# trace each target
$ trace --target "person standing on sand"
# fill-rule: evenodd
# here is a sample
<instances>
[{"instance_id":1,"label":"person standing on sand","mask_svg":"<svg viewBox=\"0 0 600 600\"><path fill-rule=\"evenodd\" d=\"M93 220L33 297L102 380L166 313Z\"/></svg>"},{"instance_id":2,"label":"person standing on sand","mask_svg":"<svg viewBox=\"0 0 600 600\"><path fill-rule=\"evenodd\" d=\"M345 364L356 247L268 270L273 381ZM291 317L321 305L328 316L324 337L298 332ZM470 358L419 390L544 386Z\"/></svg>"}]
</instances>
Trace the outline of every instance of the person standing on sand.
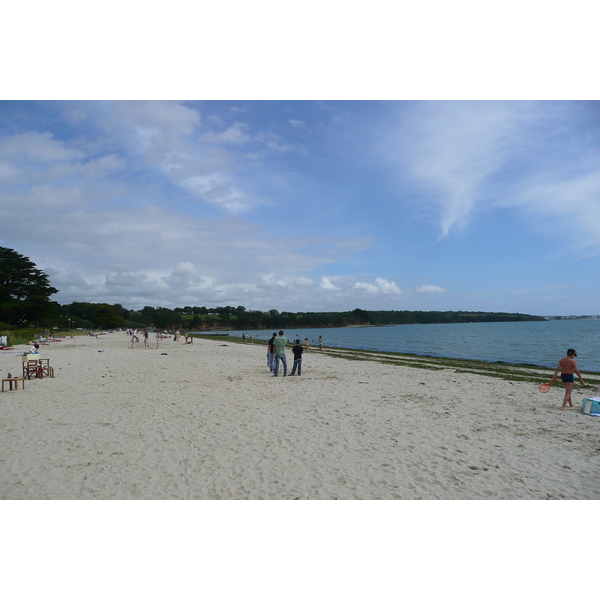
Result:
<instances>
[{"instance_id":1,"label":"person standing on sand","mask_svg":"<svg viewBox=\"0 0 600 600\"><path fill-rule=\"evenodd\" d=\"M294 361L291 376L295 375L297 369L297 375L300 376L301 374L302 359L303 349L300 343L300 339L296 339L295 344L292 349L294 357Z\"/></svg>"},{"instance_id":2,"label":"person standing on sand","mask_svg":"<svg viewBox=\"0 0 600 600\"><path fill-rule=\"evenodd\" d=\"M267 357L267 363L271 371L275 370L274 369L274 347L273 342L277 336L277 332L273 332L272 337L268 340Z\"/></svg>"},{"instance_id":3,"label":"person standing on sand","mask_svg":"<svg viewBox=\"0 0 600 600\"><path fill-rule=\"evenodd\" d=\"M323 340L322 336L319 336L318 341L319 349L321 352L323 344Z\"/></svg>"},{"instance_id":4,"label":"person standing on sand","mask_svg":"<svg viewBox=\"0 0 600 600\"><path fill-rule=\"evenodd\" d=\"M274 367L274 377L278 377L279 363L280 359L282 361L284 368L284 372L283 376L286 377L287 375L287 361L285 353L285 349L288 339L284 336L284 332L280 330L279 335L275 338L273 343L275 352L274 357L275 362Z\"/></svg>"},{"instance_id":5,"label":"person standing on sand","mask_svg":"<svg viewBox=\"0 0 600 600\"><path fill-rule=\"evenodd\" d=\"M578 369L576 362L573 357L577 356L575 349L568 349L566 357L560 360L553 376L552 383L556 380L558 372L561 372L561 379L565 386L565 394L562 406L560 410L565 410L566 406L573 407L571 395L574 385L574 372L579 378L581 385L584 385L584 381L581 374Z\"/></svg>"},{"instance_id":6,"label":"person standing on sand","mask_svg":"<svg viewBox=\"0 0 600 600\"><path fill-rule=\"evenodd\" d=\"M308 352L310 348L310 343L308 338L305 338L305 351Z\"/></svg>"}]
</instances>

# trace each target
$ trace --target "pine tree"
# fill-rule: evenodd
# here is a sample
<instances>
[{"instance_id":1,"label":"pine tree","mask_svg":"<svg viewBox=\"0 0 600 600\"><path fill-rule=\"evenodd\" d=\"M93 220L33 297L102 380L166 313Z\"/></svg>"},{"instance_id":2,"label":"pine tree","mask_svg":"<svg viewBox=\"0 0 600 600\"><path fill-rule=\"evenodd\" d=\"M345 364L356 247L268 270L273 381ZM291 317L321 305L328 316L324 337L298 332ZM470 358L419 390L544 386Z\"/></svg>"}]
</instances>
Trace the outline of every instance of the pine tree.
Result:
<instances>
[{"instance_id":1,"label":"pine tree","mask_svg":"<svg viewBox=\"0 0 600 600\"><path fill-rule=\"evenodd\" d=\"M31 260L9 248L0 247L0 321L13 325L26 325L42 319L54 313L56 304L48 298L59 291L50 285L48 275L37 268Z\"/></svg>"}]
</instances>

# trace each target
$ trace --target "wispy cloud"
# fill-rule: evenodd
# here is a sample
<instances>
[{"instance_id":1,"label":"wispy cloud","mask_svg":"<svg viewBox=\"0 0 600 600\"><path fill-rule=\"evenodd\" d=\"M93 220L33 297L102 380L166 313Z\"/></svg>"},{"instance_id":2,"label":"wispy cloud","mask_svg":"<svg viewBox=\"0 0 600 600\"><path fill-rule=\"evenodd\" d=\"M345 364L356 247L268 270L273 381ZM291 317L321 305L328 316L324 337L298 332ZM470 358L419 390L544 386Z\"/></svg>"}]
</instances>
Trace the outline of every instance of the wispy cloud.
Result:
<instances>
[{"instance_id":1,"label":"wispy cloud","mask_svg":"<svg viewBox=\"0 0 600 600\"><path fill-rule=\"evenodd\" d=\"M230 144L241 145L246 144L252 141L252 136L246 133L249 125L242 123L236 123L224 131L217 133L210 131L203 135L201 139L207 143L218 144Z\"/></svg>"},{"instance_id":2,"label":"wispy cloud","mask_svg":"<svg viewBox=\"0 0 600 600\"><path fill-rule=\"evenodd\" d=\"M439 286L431 285L423 285L416 288L416 293L421 294L435 294L444 293L445 290Z\"/></svg>"},{"instance_id":3,"label":"wispy cloud","mask_svg":"<svg viewBox=\"0 0 600 600\"><path fill-rule=\"evenodd\" d=\"M397 287L396 283L383 278L376 278L374 283L364 282L358 282L353 285L354 289L360 290L364 290L370 294L393 295L401 295L402 291Z\"/></svg>"},{"instance_id":4,"label":"wispy cloud","mask_svg":"<svg viewBox=\"0 0 600 600\"><path fill-rule=\"evenodd\" d=\"M494 195L497 184L496 178L522 150L524 129L533 121L537 123L538 117L531 104L514 103L474 102L430 102L412 106L410 114L401 113L399 127L391 131L392 136L384 148L388 157L400 163L404 173L415 182L421 192L423 200L434 208L438 217L442 238L452 231L461 231L468 225L473 213L488 204L490 192Z\"/></svg>"},{"instance_id":5,"label":"wispy cloud","mask_svg":"<svg viewBox=\"0 0 600 600\"><path fill-rule=\"evenodd\" d=\"M594 165L586 165L582 156L574 156L564 163L555 165L542 173L537 173L521 183L511 196L510 200L505 201L505 205L518 209L531 224L532 229L537 229L562 240L570 249L583 250L593 255L600 252L600 151L596 155L597 160Z\"/></svg>"},{"instance_id":6,"label":"wispy cloud","mask_svg":"<svg viewBox=\"0 0 600 600\"><path fill-rule=\"evenodd\" d=\"M600 151L580 122L581 114L568 103L535 102L432 102L419 104L400 114L397 128L393 128L384 149L387 157L398 164L402 173L418 189L421 206L429 208L437 218L442 238L465 230L480 212L507 207L516 208L533 224L540 223L579 246L583 237L587 246L600 247L598 212L600 197ZM560 219L569 217L569 227L565 227Z\"/></svg>"},{"instance_id":7,"label":"wispy cloud","mask_svg":"<svg viewBox=\"0 0 600 600\"><path fill-rule=\"evenodd\" d=\"M81 150L68 147L65 142L56 140L51 132L24 132L26 133L0 138L0 159L14 159L21 163L25 161L30 165L32 160L34 164L60 162L68 162L84 158L85 154Z\"/></svg>"}]
</instances>

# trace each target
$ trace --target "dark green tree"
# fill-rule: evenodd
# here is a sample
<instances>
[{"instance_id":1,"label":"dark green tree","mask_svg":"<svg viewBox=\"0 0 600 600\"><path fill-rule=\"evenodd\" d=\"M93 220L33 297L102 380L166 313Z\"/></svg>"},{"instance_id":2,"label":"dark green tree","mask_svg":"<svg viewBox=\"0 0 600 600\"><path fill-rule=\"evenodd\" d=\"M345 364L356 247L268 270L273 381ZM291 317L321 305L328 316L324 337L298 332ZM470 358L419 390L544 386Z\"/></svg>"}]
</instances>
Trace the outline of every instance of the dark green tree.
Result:
<instances>
[{"instance_id":1,"label":"dark green tree","mask_svg":"<svg viewBox=\"0 0 600 600\"><path fill-rule=\"evenodd\" d=\"M146 306L140 311L140 315L144 322L150 323L156 321L156 309L150 306Z\"/></svg>"},{"instance_id":2,"label":"dark green tree","mask_svg":"<svg viewBox=\"0 0 600 600\"><path fill-rule=\"evenodd\" d=\"M115 308L107 304L97 304L92 315L92 321L98 326L104 328L114 328L119 327L123 324L124 316L116 314Z\"/></svg>"},{"instance_id":3,"label":"dark green tree","mask_svg":"<svg viewBox=\"0 0 600 600\"><path fill-rule=\"evenodd\" d=\"M158 307L155 312L154 319L154 325L159 328L170 328L182 325L181 324L181 319L173 310L166 308Z\"/></svg>"},{"instance_id":4,"label":"dark green tree","mask_svg":"<svg viewBox=\"0 0 600 600\"><path fill-rule=\"evenodd\" d=\"M49 300L50 296L59 291L50 285L48 275L38 269L30 259L9 248L0 247L0 321L15 325L27 325L57 315L57 304Z\"/></svg>"},{"instance_id":5,"label":"dark green tree","mask_svg":"<svg viewBox=\"0 0 600 600\"><path fill-rule=\"evenodd\" d=\"M369 315L368 311L361 309L357 308L352 311L355 319L360 322L369 322Z\"/></svg>"}]
</instances>

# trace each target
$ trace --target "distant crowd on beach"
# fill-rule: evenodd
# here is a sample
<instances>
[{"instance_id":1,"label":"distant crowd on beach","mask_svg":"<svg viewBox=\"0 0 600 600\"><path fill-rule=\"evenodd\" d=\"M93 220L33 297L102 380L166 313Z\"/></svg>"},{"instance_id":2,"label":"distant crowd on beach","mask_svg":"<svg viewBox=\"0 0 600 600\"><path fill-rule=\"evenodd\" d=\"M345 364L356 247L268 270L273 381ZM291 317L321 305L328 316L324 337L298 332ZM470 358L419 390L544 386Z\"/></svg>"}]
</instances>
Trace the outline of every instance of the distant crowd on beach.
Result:
<instances>
[{"instance_id":1,"label":"distant crowd on beach","mask_svg":"<svg viewBox=\"0 0 600 600\"><path fill-rule=\"evenodd\" d=\"M182 335L178 329L173 335L170 334L166 331L162 332L156 331L155 336L157 340L173 339L176 343L182 336L185 340L184 344L193 344L193 337L189 332ZM147 328L140 331L137 329L126 329L126 335L132 339L132 343L139 343L143 337L144 346L149 347L148 337L149 339L149 332Z\"/></svg>"}]
</instances>

